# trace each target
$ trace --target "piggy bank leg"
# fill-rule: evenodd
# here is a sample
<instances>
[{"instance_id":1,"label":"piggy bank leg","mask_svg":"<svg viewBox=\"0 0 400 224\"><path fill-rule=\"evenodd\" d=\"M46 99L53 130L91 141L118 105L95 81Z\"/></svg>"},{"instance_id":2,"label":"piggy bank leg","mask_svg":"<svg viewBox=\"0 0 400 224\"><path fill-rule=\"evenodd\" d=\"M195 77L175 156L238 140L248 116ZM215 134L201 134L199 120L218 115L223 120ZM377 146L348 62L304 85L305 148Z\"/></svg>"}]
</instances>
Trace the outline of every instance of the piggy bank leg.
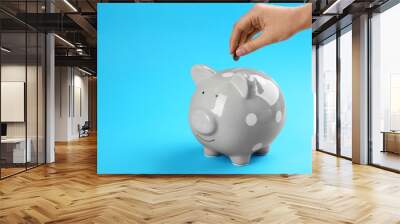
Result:
<instances>
[{"instance_id":1,"label":"piggy bank leg","mask_svg":"<svg viewBox=\"0 0 400 224\"><path fill-rule=\"evenodd\" d=\"M207 156L214 157L212 156L217 156L221 155L217 152L211 149L204 147L204 154Z\"/></svg>"},{"instance_id":2,"label":"piggy bank leg","mask_svg":"<svg viewBox=\"0 0 400 224\"><path fill-rule=\"evenodd\" d=\"M267 145L267 146L260 149L255 152L255 155L258 156L263 156L268 153L269 149L269 145Z\"/></svg>"},{"instance_id":3,"label":"piggy bank leg","mask_svg":"<svg viewBox=\"0 0 400 224\"><path fill-rule=\"evenodd\" d=\"M237 156L231 156L229 157L232 163L233 164L239 166L243 166L249 164L250 159L250 155L241 155Z\"/></svg>"}]
</instances>

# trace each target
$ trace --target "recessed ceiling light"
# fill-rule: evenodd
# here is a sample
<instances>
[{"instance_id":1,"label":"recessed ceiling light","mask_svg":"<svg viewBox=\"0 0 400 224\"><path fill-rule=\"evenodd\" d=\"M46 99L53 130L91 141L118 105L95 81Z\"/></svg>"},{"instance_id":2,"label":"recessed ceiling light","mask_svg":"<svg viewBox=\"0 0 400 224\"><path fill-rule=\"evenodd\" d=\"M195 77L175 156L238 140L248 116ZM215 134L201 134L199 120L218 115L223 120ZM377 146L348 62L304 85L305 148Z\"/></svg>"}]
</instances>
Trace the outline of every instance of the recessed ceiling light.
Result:
<instances>
[{"instance_id":1,"label":"recessed ceiling light","mask_svg":"<svg viewBox=\"0 0 400 224\"><path fill-rule=\"evenodd\" d=\"M78 71L79 70L84 73L90 76L92 76L92 73L89 72L78 67Z\"/></svg>"},{"instance_id":2,"label":"recessed ceiling light","mask_svg":"<svg viewBox=\"0 0 400 224\"><path fill-rule=\"evenodd\" d=\"M342 14L344 9L346 8L354 2L356 0L336 0L333 4L328 7L322 14L324 15L331 14Z\"/></svg>"},{"instance_id":3,"label":"recessed ceiling light","mask_svg":"<svg viewBox=\"0 0 400 224\"><path fill-rule=\"evenodd\" d=\"M67 4L74 12L78 12L78 10L67 0L63 0L65 4Z\"/></svg>"},{"instance_id":4,"label":"recessed ceiling light","mask_svg":"<svg viewBox=\"0 0 400 224\"><path fill-rule=\"evenodd\" d=\"M53 35L68 45L73 48L75 48L75 45L74 45L70 42L60 36L56 34Z\"/></svg>"},{"instance_id":5,"label":"recessed ceiling light","mask_svg":"<svg viewBox=\"0 0 400 224\"><path fill-rule=\"evenodd\" d=\"M1 47L1 51L3 51L7 53L10 53L12 51L4 47Z\"/></svg>"}]
</instances>

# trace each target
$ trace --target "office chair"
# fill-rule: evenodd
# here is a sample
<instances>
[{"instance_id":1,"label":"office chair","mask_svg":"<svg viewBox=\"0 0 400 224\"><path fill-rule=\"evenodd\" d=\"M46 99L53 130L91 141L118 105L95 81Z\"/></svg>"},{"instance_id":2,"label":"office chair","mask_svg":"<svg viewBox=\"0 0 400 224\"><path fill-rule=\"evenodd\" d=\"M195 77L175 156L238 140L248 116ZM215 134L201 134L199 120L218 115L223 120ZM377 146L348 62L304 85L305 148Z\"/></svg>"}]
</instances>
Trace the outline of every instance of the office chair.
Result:
<instances>
[{"instance_id":1,"label":"office chair","mask_svg":"<svg viewBox=\"0 0 400 224\"><path fill-rule=\"evenodd\" d=\"M80 128L80 125L78 124L79 138L83 137L87 137L89 134L90 124L89 126L89 121L85 121L85 122Z\"/></svg>"}]
</instances>

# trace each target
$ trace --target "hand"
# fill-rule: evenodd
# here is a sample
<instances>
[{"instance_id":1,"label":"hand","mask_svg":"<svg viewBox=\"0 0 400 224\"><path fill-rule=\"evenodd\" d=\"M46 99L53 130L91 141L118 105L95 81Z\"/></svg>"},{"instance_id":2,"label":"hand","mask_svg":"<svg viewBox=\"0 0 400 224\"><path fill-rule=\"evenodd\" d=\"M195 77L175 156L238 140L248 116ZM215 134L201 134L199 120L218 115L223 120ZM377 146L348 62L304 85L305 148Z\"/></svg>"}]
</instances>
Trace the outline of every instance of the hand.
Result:
<instances>
[{"instance_id":1,"label":"hand","mask_svg":"<svg viewBox=\"0 0 400 224\"><path fill-rule=\"evenodd\" d=\"M282 7L265 4L257 4L235 24L231 35L230 44L230 53L237 56L242 56L254 51L264 46L287 39L296 33L311 26L311 22L312 15L311 11L312 7L311 3L308 3L300 7ZM257 37L253 38L257 33L261 33Z\"/></svg>"}]
</instances>

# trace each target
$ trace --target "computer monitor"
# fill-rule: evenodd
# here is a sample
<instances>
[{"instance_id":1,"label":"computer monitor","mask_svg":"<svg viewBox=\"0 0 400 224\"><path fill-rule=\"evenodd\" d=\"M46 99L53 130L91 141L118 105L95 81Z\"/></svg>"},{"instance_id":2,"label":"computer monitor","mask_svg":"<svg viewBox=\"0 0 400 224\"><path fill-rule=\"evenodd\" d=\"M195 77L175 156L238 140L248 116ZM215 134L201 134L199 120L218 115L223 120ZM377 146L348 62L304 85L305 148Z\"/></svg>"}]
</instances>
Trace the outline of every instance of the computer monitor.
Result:
<instances>
[{"instance_id":1,"label":"computer monitor","mask_svg":"<svg viewBox=\"0 0 400 224\"><path fill-rule=\"evenodd\" d=\"M7 136L7 124L5 123L1 123L1 134L2 138L3 136Z\"/></svg>"}]
</instances>

